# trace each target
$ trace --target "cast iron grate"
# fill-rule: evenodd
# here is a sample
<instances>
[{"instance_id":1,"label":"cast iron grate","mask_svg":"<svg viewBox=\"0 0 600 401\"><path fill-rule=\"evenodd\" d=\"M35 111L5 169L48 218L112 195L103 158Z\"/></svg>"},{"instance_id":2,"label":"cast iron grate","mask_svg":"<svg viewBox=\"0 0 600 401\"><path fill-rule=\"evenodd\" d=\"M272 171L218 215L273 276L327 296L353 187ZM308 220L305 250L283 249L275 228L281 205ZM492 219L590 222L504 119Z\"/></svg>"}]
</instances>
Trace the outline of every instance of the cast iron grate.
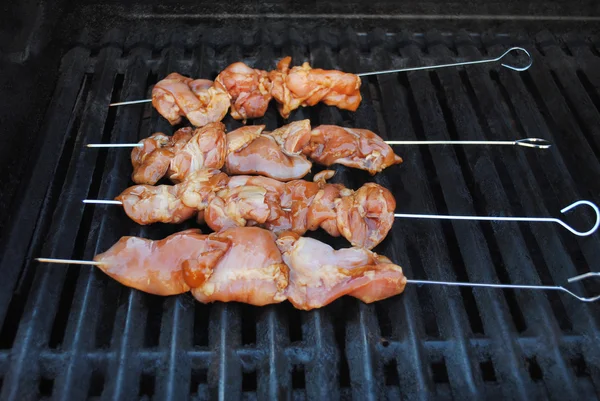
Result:
<instances>
[{"instance_id":1,"label":"cast iron grate","mask_svg":"<svg viewBox=\"0 0 600 401\"><path fill-rule=\"evenodd\" d=\"M284 54L323 68L362 71L500 54L509 44L530 48L536 63L522 74L487 66L375 77L364 80L364 103L355 114L321 106L296 112L292 118L369 128L390 139L499 139L542 136L557 145L547 152L510 149L409 147L397 150L407 161L372 178L393 191L400 210L432 213L549 215L581 197L600 203L600 73L599 42L582 34L521 36L456 33L407 34L377 30L366 32L267 24L249 33L233 28L181 28L168 35L143 30L129 35L111 30L99 45L84 40L66 54L34 155L30 179L25 182L9 228L0 262L0 399L13 400L52 397L58 399L230 399L314 399L481 398L485 397L594 399L600 388L599 309L553 293L410 287L404 295L370 305L344 298L321 310L301 313L287 304L258 308L235 304L200 305L189 296L158 298L125 288L92 268L37 265L30 260L35 256L87 258L109 246L123 234L157 238L183 228L171 226L140 227L126 219L118 208L82 206L81 198L111 198L129 185L130 166L127 150L94 151L83 149L87 142L133 142L155 131L174 131L148 105L108 109L110 100L146 98L157 79L174 70L190 76L211 77L228 64L239 59L261 68L269 68ZM594 267L600 255L598 234L580 240L551 225L481 224L471 222L397 221L391 234L376 250L402 265L411 278L519 282L553 284ZM354 188L371 179L367 174L339 167L335 180ZM271 128L284 123L273 108L259 122ZM337 247L344 243L316 233ZM237 123L227 119L229 129Z\"/></svg>"}]
</instances>

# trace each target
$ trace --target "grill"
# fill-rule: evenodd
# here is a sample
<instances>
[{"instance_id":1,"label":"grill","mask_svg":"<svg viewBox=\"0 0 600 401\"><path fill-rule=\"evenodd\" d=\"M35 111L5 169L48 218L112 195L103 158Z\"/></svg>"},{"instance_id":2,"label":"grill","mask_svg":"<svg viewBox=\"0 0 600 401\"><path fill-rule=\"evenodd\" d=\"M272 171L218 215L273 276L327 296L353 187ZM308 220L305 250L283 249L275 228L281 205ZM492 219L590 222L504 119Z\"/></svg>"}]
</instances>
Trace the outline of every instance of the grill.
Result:
<instances>
[{"instance_id":1,"label":"grill","mask_svg":"<svg viewBox=\"0 0 600 401\"><path fill-rule=\"evenodd\" d=\"M513 44L532 51L534 66L523 74L488 65L364 78L363 103L355 114L320 105L293 113L292 119L310 118L314 125L325 123L372 129L386 139L427 140L499 140L541 136L556 145L546 152L518 148L404 147L396 150L406 161L372 178L363 172L337 166L334 180L355 189L370 179L392 190L402 213L557 216L561 208L581 198L600 203L600 42L585 33L540 31L534 34L454 31L403 32L389 27L359 30L307 22L262 21L247 28L227 20L219 28L203 21L164 29L145 24L133 33L114 28L97 40L84 33L63 57L29 157L30 166L12 199L10 217L4 229L0 271L0 394L1 400L54 399L361 399L462 399L490 397L524 399L597 399L600 389L599 306L580 303L566 295L528 291L409 287L403 295L370 305L345 297L320 310L299 312L288 303L260 308L237 304L199 304L190 296L160 298L126 288L92 267L39 265L31 260L38 256L87 259L109 247L123 234L157 239L191 225L138 227L117 207L82 205L82 198L111 199L130 184L131 169L128 150L86 150L85 143L137 141L156 131L174 131L148 104L108 109L110 101L147 98L154 83L173 70L189 76L210 78L237 59L267 70L284 54L319 67L358 72L497 56ZM551 224L414 221L398 221L377 251L401 265L409 278L560 285L569 277L595 269L600 256L599 234L580 239ZM252 122L272 129L284 123L272 106L264 118ZM577 228L591 227L593 216L580 212L566 218ZM315 236L337 247L345 244L317 232ZM227 117L228 130L240 124Z\"/></svg>"}]
</instances>

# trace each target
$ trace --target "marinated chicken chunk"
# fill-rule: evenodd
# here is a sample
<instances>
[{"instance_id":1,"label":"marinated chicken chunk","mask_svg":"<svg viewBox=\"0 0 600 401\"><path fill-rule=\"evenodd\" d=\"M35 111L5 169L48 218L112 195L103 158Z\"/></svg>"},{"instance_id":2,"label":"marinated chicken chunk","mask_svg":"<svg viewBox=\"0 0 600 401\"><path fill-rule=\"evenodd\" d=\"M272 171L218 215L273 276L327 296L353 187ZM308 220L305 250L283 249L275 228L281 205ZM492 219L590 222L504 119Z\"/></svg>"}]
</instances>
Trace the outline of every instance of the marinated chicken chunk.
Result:
<instances>
[{"instance_id":1,"label":"marinated chicken chunk","mask_svg":"<svg viewBox=\"0 0 600 401\"><path fill-rule=\"evenodd\" d=\"M271 97L271 84L266 71L251 68L241 62L237 62L232 64L222 71L217 77L215 81L224 87L230 97L231 103L231 116L236 119L245 121L248 119L258 118L264 116L268 107Z\"/></svg>"},{"instance_id":2,"label":"marinated chicken chunk","mask_svg":"<svg viewBox=\"0 0 600 401\"><path fill-rule=\"evenodd\" d=\"M277 64L277 69L269 72L269 77L272 83L272 95L278 102L278 109L283 118L288 118L291 112L299 107L312 106L320 102L343 109L355 111L358 107L362 99L360 92L361 80L357 75L334 70L313 69L306 61L302 66L290 67L291 57L287 56Z\"/></svg>"},{"instance_id":3,"label":"marinated chicken chunk","mask_svg":"<svg viewBox=\"0 0 600 401\"><path fill-rule=\"evenodd\" d=\"M277 239L277 244L282 254L284 263L289 267L289 283L287 291L287 298L296 308L306 310L322 307L345 295L352 296L361 300L366 303L377 301L403 292L407 281L400 266L394 264L387 258L365 249L355 247L335 250L330 246L313 238L301 237L294 233L284 233Z\"/></svg>"},{"instance_id":4,"label":"marinated chicken chunk","mask_svg":"<svg viewBox=\"0 0 600 401\"><path fill-rule=\"evenodd\" d=\"M134 171L133 170L132 179L135 183L153 185L167 173L171 161L180 150L185 146L192 136L192 128L187 127L177 130L173 136L168 136L160 132L155 133L149 137L142 140L143 147L138 147L134 148L131 155L131 159Z\"/></svg>"},{"instance_id":5,"label":"marinated chicken chunk","mask_svg":"<svg viewBox=\"0 0 600 401\"><path fill-rule=\"evenodd\" d=\"M169 168L169 178L174 182L181 182L188 176L205 169L221 169L225 163L227 152L227 144L224 124L219 122L215 122L195 130L191 138L177 153L171 160Z\"/></svg>"},{"instance_id":6,"label":"marinated chicken chunk","mask_svg":"<svg viewBox=\"0 0 600 401\"><path fill-rule=\"evenodd\" d=\"M219 84L215 84L209 80L200 79L194 80L176 73L172 73L156 84L152 91L152 103L156 110L173 125L179 124L184 116L196 127L202 127L210 123L222 121L230 106L230 100L227 91Z\"/></svg>"},{"instance_id":7,"label":"marinated chicken chunk","mask_svg":"<svg viewBox=\"0 0 600 401\"><path fill-rule=\"evenodd\" d=\"M364 129L347 128L331 125L321 125L312 130L310 139L307 144L302 150L304 154L317 163L327 166L339 164L367 171L373 175L392 165L402 163L402 158L396 155L391 147L380 137L371 131Z\"/></svg>"}]
</instances>

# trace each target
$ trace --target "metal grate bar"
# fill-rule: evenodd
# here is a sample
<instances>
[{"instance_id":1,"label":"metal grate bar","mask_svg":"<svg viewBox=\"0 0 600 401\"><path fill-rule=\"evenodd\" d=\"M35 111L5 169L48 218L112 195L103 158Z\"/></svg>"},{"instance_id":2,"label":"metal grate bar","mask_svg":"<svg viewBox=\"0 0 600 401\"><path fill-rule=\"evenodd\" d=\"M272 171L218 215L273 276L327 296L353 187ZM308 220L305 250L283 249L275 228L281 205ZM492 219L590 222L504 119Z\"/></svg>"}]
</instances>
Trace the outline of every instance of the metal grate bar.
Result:
<instances>
[{"instance_id":1,"label":"metal grate bar","mask_svg":"<svg viewBox=\"0 0 600 401\"><path fill-rule=\"evenodd\" d=\"M84 78L84 65L89 51L76 46L63 57L60 74L46 117L45 122L41 129L40 142L40 147L31 153L38 155L31 173L30 180L39 184L24 186L20 198L27 199L27 207L16 208L12 221L6 225L12 229L3 238L4 247L0 261L0 268L3 278L0 282L0 322L4 322L5 315L9 305L9 301L22 269L23 256L27 253L40 214L34 212L42 209L49 186L62 154L72 120L79 98L80 84Z\"/></svg>"},{"instance_id":2,"label":"metal grate bar","mask_svg":"<svg viewBox=\"0 0 600 401\"><path fill-rule=\"evenodd\" d=\"M383 309L383 313L387 312L392 326L392 336L398 340L402 350L393 354L397 367L396 371L400 390L410 398L426 399L434 393L434 386L426 351L421 340L425 332L421 309L417 297L417 291L425 292L425 288L408 288L405 292L402 302L396 299L388 300L390 306ZM387 75L368 80L374 85L372 91L380 92L379 101L384 121L380 121L379 131L384 139L407 138L414 136L408 107L404 100L406 94L397 83L398 77ZM396 199L402 200L403 188L412 188L415 198L422 199L423 204L432 204L428 189L425 186L424 170L418 157L412 157L411 149L398 149L398 153L405 157L405 166L400 166L415 173L399 175L399 171L384 172L375 177L376 182L392 190ZM414 277L417 266L412 267L408 246L414 239L413 233L420 229L396 222L390 236L383 243L385 247L382 253L389 256L392 260L401 264L407 276ZM390 68L391 64L389 49L385 47L385 31L373 32L375 38L371 40L382 44L373 49L372 67L378 69ZM397 205L398 209L406 207L400 200ZM387 346L385 350L394 346L393 342ZM433 222L426 222L427 226Z\"/></svg>"},{"instance_id":3,"label":"metal grate bar","mask_svg":"<svg viewBox=\"0 0 600 401\"><path fill-rule=\"evenodd\" d=\"M487 213L496 213L500 210L509 208L509 199L501 185L501 181L495 167L490 159L488 149L483 149L476 152L467 152L463 157L468 164L469 172L465 172L465 176L474 180L475 187L472 191L476 203L488 205ZM533 264L525 262L529 259L527 248L518 230L518 225L508 225L492 224L495 240L488 239L488 243L495 241L509 271L514 265L514 269L520 270L522 274L512 273L516 277L524 277L531 282L536 282L540 279L534 274L535 269ZM453 114L455 127L460 139L469 138L483 138L481 130L473 121L478 121L473 109L461 100L467 98L466 93L460 93L457 88L461 88L460 79L455 72L445 71L438 74L448 98L448 106ZM485 69L473 68L466 71L476 94L484 84L481 78L486 73ZM550 341L556 342L556 338L552 336L556 329L556 322L550 321L542 322L545 327L532 327L535 331L539 330L541 334L550 333ZM472 99L484 109L488 110L498 104L498 100L481 96L477 99ZM527 307L528 299L524 299L520 294L516 294L520 306L534 314L535 307ZM540 315L551 316L551 310L547 307L537 311ZM557 365L564 369L560 373L565 374L564 366L560 366L561 359L559 355L555 357L558 361ZM537 294L541 298L534 301L538 305L542 304L542 294ZM458 49L463 53L463 46ZM464 53L472 56L474 52L469 53ZM467 120L472 122L465 124Z\"/></svg>"},{"instance_id":4,"label":"metal grate bar","mask_svg":"<svg viewBox=\"0 0 600 401\"><path fill-rule=\"evenodd\" d=\"M448 315L443 317L439 316L438 321L442 334L446 337L453 337L457 343L457 351L445 355L450 385L459 398L481 395L483 383L476 371L473 351L469 349L466 338L469 334L469 321L466 317L459 296L454 304L438 296L437 291L433 298L437 309L442 310L442 305L447 304L449 308ZM455 160L453 149L445 148L423 149L423 154L430 154L431 159L442 190L446 205L436 204L447 209L448 214L473 214L471 201L459 167ZM425 137L420 139L445 139L449 136L444 128L445 124L441 109L436 99L434 89L429 80L427 74L407 73L407 79L416 103L416 111L420 116L420 122ZM486 243L472 222L455 227L456 232L455 237L461 249L461 256L466 264L489 264L489 256L477 249L476 243ZM415 44L410 44L400 51L409 57L421 59L420 50ZM422 257L425 270L430 269L444 259ZM440 279L439 274L448 274L439 271L429 277L433 279ZM443 233L449 234L448 224L441 224ZM438 213L445 214L446 210L437 209ZM453 263L463 263L454 259ZM458 290L453 294L460 294Z\"/></svg>"},{"instance_id":5,"label":"metal grate bar","mask_svg":"<svg viewBox=\"0 0 600 401\"><path fill-rule=\"evenodd\" d=\"M81 197L85 197L95 167L95 156L81 151L86 141L100 140L101 134L96 127L102 126L107 112L98 111L110 98L114 76L113 62L122 52L118 49L108 47L102 50L98 61L105 64L102 75L95 77L74 148L74 156L69 167L65 181L65 187L72 189L61 193L50 232L52 236L43 248L45 255L71 254L75 242L82 213ZM26 388L35 383L37 376L36 367L26 362L30 353L36 353L38 349L47 339L52 316L56 313L56 302L66 274L65 270L47 269L37 273L34 282L34 292L26 308L23 323L19 329L14 351L15 356L2 392L6 391L7 399L20 399L18 395L19 387Z\"/></svg>"},{"instance_id":6,"label":"metal grate bar","mask_svg":"<svg viewBox=\"0 0 600 401\"><path fill-rule=\"evenodd\" d=\"M496 349L503 351L493 353L493 361L503 383L502 391L507 396L529 399L532 395L529 390L530 383L518 360L522 357L516 346L516 341L508 308L501 293L485 291L472 291L480 310L492 308L493 313L481 314L483 329L498 345ZM440 71L437 75L429 74L437 80L437 91L445 91L437 94L438 101L443 102L446 112L449 106L452 110L452 116L445 115L445 122L450 131L443 136L455 139L456 132L465 138L474 139L478 134L474 121L477 119L472 109L468 107L469 97L462 86L458 71ZM489 263L491 268L493 262L487 254L487 250L481 247L481 237L483 233L473 225L474 233L463 240L459 237L465 237L465 230L461 227L455 227L456 233L461 248L473 247L476 243L477 252L480 262L465 257L465 266L469 279L474 281L497 282L498 280L492 269L482 269L481 265ZM429 49L430 54L442 58L452 56L451 51L442 44L444 40L433 32L425 40L433 45ZM491 167L485 162L486 149L472 149L469 153L483 166L477 168L482 171L489 171ZM463 205L462 213L467 209L469 214L475 209L474 205L469 207L470 200L464 199L459 202L451 201L455 204ZM452 161L446 161L453 165L460 162L461 149L457 149ZM455 182L451 182L447 188L456 188L458 192L467 183L462 183L457 188ZM447 121L453 117L455 121ZM469 68L468 73L474 72ZM472 195L472 188L468 188ZM472 248L469 253L474 253Z\"/></svg>"}]
</instances>

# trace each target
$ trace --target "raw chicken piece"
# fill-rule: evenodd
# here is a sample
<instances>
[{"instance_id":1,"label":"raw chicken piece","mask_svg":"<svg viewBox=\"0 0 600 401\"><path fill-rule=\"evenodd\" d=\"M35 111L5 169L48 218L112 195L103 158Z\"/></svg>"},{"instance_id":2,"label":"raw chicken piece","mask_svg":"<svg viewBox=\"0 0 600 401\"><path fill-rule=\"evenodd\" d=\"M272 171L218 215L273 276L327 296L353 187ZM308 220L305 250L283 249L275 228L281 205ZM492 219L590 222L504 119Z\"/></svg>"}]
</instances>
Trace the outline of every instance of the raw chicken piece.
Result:
<instances>
[{"instance_id":1,"label":"raw chicken piece","mask_svg":"<svg viewBox=\"0 0 600 401\"><path fill-rule=\"evenodd\" d=\"M137 185L129 188L114 199L122 202L124 210L128 216L139 224L144 225L158 222L167 223L179 223L192 217L196 214L197 209L185 205L182 201L178 193L179 189L177 186L161 185L157 186L143 185Z\"/></svg>"},{"instance_id":2,"label":"raw chicken piece","mask_svg":"<svg viewBox=\"0 0 600 401\"><path fill-rule=\"evenodd\" d=\"M170 137L160 132L158 132L139 142L145 146L134 148L131 154L133 169L132 180L138 184L146 184L153 185L167 173L171 160L178 151L182 149L192 136L192 128L186 127L176 131L174 135Z\"/></svg>"},{"instance_id":3,"label":"raw chicken piece","mask_svg":"<svg viewBox=\"0 0 600 401\"><path fill-rule=\"evenodd\" d=\"M192 287L192 295L199 301L205 303L217 301L227 302L232 301L242 302L258 306L282 302L286 299L285 291L288 285L289 270L282 260L281 254L275 242L275 235L263 229L252 227L244 227L227 230L209 235L211 239L227 241L231 244L227 251L210 270L210 275L201 285Z\"/></svg>"},{"instance_id":4,"label":"raw chicken piece","mask_svg":"<svg viewBox=\"0 0 600 401\"><path fill-rule=\"evenodd\" d=\"M123 237L107 251L96 256L94 260L101 263L98 267L114 279L127 286L153 294L166 296L179 294L189 291L191 286L200 286L210 274L212 267L230 248L231 242L226 239L218 238L212 238L207 235L202 235L199 229L190 229L169 236L161 240L156 241L135 237Z\"/></svg>"},{"instance_id":5,"label":"raw chicken piece","mask_svg":"<svg viewBox=\"0 0 600 401\"><path fill-rule=\"evenodd\" d=\"M282 148L272 136L266 135L259 135L255 136L249 135L250 129L246 126L227 134L228 142L233 142L235 138L235 148L238 150L230 151L227 157L225 169L228 174L257 174L284 181L302 178L310 171L312 164L304 155L289 155L284 152ZM235 132L243 129L244 136ZM262 132L265 126L259 126ZM232 141L228 138L232 137ZM233 145L230 149L234 149Z\"/></svg>"},{"instance_id":6,"label":"raw chicken piece","mask_svg":"<svg viewBox=\"0 0 600 401\"><path fill-rule=\"evenodd\" d=\"M332 125L322 125L312 130L309 142L302 150L304 154L317 163L327 166L339 164L368 171L373 175L392 165L402 163L402 158L396 155L390 146L380 137L369 130L340 127Z\"/></svg>"},{"instance_id":7,"label":"raw chicken piece","mask_svg":"<svg viewBox=\"0 0 600 401\"><path fill-rule=\"evenodd\" d=\"M227 113L230 105L230 100L227 91L219 84L214 84L209 80L187 78L177 73L172 73L156 84L152 91L152 102L157 111L173 125L180 124L182 116L186 116L193 126L201 127L213 122L221 121Z\"/></svg>"},{"instance_id":8,"label":"raw chicken piece","mask_svg":"<svg viewBox=\"0 0 600 401\"><path fill-rule=\"evenodd\" d=\"M277 244L282 254L284 263L289 267L289 284L287 290L287 298L296 308L308 310L325 306L343 295L349 295L368 303L383 299L403 292L406 284L406 279L400 266L394 264L385 257L364 249L355 247L335 250L330 246L312 238L300 237L294 233L284 233L277 239Z\"/></svg>"},{"instance_id":9,"label":"raw chicken piece","mask_svg":"<svg viewBox=\"0 0 600 401\"><path fill-rule=\"evenodd\" d=\"M342 236L349 240L352 245L368 249L372 249L384 239L394 223L394 212L396 205L395 199L389 190L375 183L367 183L356 191L335 200L337 226Z\"/></svg>"},{"instance_id":10,"label":"raw chicken piece","mask_svg":"<svg viewBox=\"0 0 600 401\"><path fill-rule=\"evenodd\" d=\"M183 181L188 176L204 169L221 169L225 163L227 152L227 144L224 123L216 122L195 130L192 137L185 145L171 160L169 171L169 178L175 183Z\"/></svg>"},{"instance_id":11,"label":"raw chicken piece","mask_svg":"<svg viewBox=\"0 0 600 401\"><path fill-rule=\"evenodd\" d=\"M277 70L269 71L269 77L272 82L272 95L279 102L278 109L283 118L288 118L291 112L299 107L312 106L320 102L343 109L355 111L358 107L362 99L360 92L361 79L356 75L335 70L312 69L307 62L300 66L290 68L291 58L289 56L282 59L277 66Z\"/></svg>"},{"instance_id":12,"label":"raw chicken piece","mask_svg":"<svg viewBox=\"0 0 600 401\"><path fill-rule=\"evenodd\" d=\"M271 99L271 84L266 71L251 68L241 62L237 62L232 64L222 71L214 81L223 86L228 93L231 100L231 116L236 119L245 121L248 119L256 118L264 116Z\"/></svg>"}]
</instances>

